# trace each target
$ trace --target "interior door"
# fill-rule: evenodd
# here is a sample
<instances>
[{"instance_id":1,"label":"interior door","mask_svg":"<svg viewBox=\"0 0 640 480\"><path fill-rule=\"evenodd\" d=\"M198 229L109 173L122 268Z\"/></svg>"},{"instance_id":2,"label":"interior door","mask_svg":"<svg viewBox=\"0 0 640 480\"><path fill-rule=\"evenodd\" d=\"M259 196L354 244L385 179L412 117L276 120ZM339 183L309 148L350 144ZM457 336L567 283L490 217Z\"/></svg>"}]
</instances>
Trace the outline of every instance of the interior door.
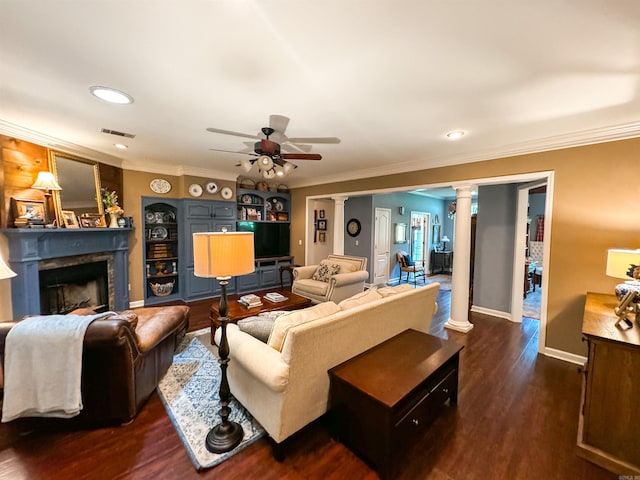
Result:
<instances>
[{"instance_id":1,"label":"interior door","mask_svg":"<svg viewBox=\"0 0 640 480\"><path fill-rule=\"evenodd\" d=\"M375 208L375 215L374 238L374 284L378 285L382 284L386 284L389 278L390 252L391 232L391 210L384 208Z\"/></svg>"},{"instance_id":2,"label":"interior door","mask_svg":"<svg viewBox=\"0 0 640 480\"><path fill-rule=\"evenodd\" d=\"M429 227L430 225L430 213L411 211L411 221L410 252L414 261L423 266L426 272L430 271L429 244L431 243Z\"/></svg>"}]
</instances>

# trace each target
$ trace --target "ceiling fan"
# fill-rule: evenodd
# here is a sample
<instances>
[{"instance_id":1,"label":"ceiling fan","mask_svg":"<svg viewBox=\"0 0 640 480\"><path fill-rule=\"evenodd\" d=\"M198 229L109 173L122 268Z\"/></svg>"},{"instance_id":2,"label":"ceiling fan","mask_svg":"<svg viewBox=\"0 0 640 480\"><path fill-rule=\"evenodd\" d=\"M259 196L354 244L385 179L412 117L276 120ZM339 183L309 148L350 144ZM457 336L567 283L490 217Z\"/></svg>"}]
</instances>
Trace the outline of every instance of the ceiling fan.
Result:
<instances>
[{"instance_id":1,"label":"ceiling fan","mask_svg":"<svg viewBox=\"0 0 640 480\"><path fill-rule=\"evenodd\" d=\"M231 153L247 154L256 158L244 159L239 164L246 172L250 171L253 165L257 163L261 176L265 178L273 178L280 175L285 175L298 167L287 160L322 160L322 155L310 153L311 147L310 143L339 144L341 139L334 137L319 137L289 138L284 134L290 118L280 115L271 115L269 126L261 128L261 132L255 135L213 128L206 128L210 132L236 136L257 139L256 143L245 142L248 148L238 151L221 150L212 148L209 150Z\"/></svg>"}]
</instances>

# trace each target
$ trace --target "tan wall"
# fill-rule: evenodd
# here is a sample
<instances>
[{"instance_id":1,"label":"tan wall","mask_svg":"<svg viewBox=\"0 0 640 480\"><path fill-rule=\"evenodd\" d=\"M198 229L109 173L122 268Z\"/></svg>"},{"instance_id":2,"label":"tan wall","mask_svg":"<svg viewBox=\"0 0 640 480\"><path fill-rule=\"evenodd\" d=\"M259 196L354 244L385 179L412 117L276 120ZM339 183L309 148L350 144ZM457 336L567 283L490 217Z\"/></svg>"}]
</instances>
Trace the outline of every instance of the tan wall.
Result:
<instances>
[{"instance_id":1,"label":"tan wall","mask_svg":"<svg viewBox=\"0 0 640 480\"><path fill-rule=\"evenodd\" d=\"M193 198L188 193L188 186L196 182L202 186L210 179L201 177L189 176L179 176L161 175L124 169L123 181L124 191L124 204L128 206L125 215L133 217L134 230L130 237L129 269L130 289L130 298L132 302L144 300L144 282L142 261L143 255L143 248L144 222L142 218L141 200L143 196L161 199L165 198ZM149 188L150 182L155 178L162 178L168 180L172 186L171 190L166 194L156 194ZM215 180L219 187L218 192L212 196L205 192L197 199L212 200L223 200L220 194L220 190L227 185L234 190L233 200L235 197L235 182Z\"/></svg>"},{"instance_id":2,"label":"tan wall","mask_svg":"<svg viewBox=\"0 0 640 480\"><path fill-rule=\"evenodd\" d=\"M636 223L640 209L640 186L635 179L640 159L640 139L628 140L494 160L368 179L296 189L292 190L292 254L299 260L304 259L304 245L298 246L298 239L304 239L305 196L330 194L425 184L447 183L465 180L542 171L555 171L555 178L550 245L551 253L549 271L547 325L547 347L582 355L587 353L581 341L581 324L585 293L589 291L612 293L614 287L619 281L605 275L606 251L611 247L640 248L640 226Z\"/></svg>"}]
</instances>

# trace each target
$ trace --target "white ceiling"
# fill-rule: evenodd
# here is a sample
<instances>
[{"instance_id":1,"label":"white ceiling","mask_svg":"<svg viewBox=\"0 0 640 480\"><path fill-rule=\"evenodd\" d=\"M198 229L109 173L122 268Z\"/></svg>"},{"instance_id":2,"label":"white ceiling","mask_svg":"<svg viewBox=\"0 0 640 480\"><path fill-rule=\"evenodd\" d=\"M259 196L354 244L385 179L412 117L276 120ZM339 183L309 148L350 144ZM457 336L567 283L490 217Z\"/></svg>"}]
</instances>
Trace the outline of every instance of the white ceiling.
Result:
<instances>
[{"instance_id":1,"label":"white ceiling","mask_svg":"<svg viewBox=\"0 0 640 480\"><path fill-rule=\"evenodd\" d=\"M257 134L273 114L289 116L288 137L340 137L339 145L314 145L311 152L323 155L322 161L295 161L299 167L286 181L293 186L392 173L640 135L640 0L347 0L309 1L295 0L123 1L89 0L0 0L0 132L43 143L47 141L106 159L120 158L123 167L169 174L191 174L231 180L241 173L236 164L243 155L210 151L209 149L243 150L245 138L206 132L207 127ZM93 98L87 88L101 84L125 91L136 99L131 106L114 106ZM136 134L125 153L112 146L123 139L99 132L103 128ZM446 131L463 128L468 134L457 142L445 139Z\"/></svg>"}]
</instances>

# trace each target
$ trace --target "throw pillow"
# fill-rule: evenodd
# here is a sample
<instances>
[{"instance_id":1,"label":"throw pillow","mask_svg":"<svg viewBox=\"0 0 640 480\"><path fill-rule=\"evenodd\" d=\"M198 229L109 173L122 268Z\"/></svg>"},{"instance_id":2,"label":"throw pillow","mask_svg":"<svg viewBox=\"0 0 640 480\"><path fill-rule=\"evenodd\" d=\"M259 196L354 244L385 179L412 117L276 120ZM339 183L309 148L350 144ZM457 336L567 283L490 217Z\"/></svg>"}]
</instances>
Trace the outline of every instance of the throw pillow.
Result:
<instances>
[{"instance_id":1,"label":"throw pillow","mask_svg":"<svg viewBox=\"0 0 640 480\"><path fill-rule=\"evenodd\" d=\"M237 323L239 330L248 334L265 343L266 343L272 330L275 320L273 317L259 316L252 316L247 318L239 320Z\"/></svg>"},{"instance_id":2,"label":"throw pillow","mask_svg":"<svg viewBox=\"0 0 640 480\"><path fill-rule=\"evenodd\" d=\"M403 255L405 256L406 265L409 266L414 266L415 264L415 263L412 258L411 255L407 254Z\"/></svg>"},{"instance_id":3,"label":"throw pillow","mask_svg":"<svg viewBox=\"0 0 640 480\"><path fill-rule=\"evenodd\" d=\"M329 282L331 276L338 273L340 269L339 265L333 264L324 263L320 263L313 275L311 279L324 282Z\"/></svg>"},{"instance_id":4,"label":"throw pillow","mask_svg":"<svg viewBox=\"0 0 640 480\"><path fill-rule=\"evenodd\" d=\"M348 273L356 271L357 269L354 265L354 264L346 261L342 261L338 259L332 259L330 260L322 260L321 263L334 264L339 266L340 268L340 273Z\"/></svg>"},{"instance_id":5,"label":"throw pillow","mask_svg":"<svg viewBox=\"0 0 640 480\"><path fill-rule=\"evenodd\" d=\"M278 351L282 351L285 339L289 330L294 327L314 320L328 316L341 310L335 302L324 302L308 308L293 311L286 315L282 315L275 321L274 326L268 339L267 344Z\"/></svg>"}]
</instances>

